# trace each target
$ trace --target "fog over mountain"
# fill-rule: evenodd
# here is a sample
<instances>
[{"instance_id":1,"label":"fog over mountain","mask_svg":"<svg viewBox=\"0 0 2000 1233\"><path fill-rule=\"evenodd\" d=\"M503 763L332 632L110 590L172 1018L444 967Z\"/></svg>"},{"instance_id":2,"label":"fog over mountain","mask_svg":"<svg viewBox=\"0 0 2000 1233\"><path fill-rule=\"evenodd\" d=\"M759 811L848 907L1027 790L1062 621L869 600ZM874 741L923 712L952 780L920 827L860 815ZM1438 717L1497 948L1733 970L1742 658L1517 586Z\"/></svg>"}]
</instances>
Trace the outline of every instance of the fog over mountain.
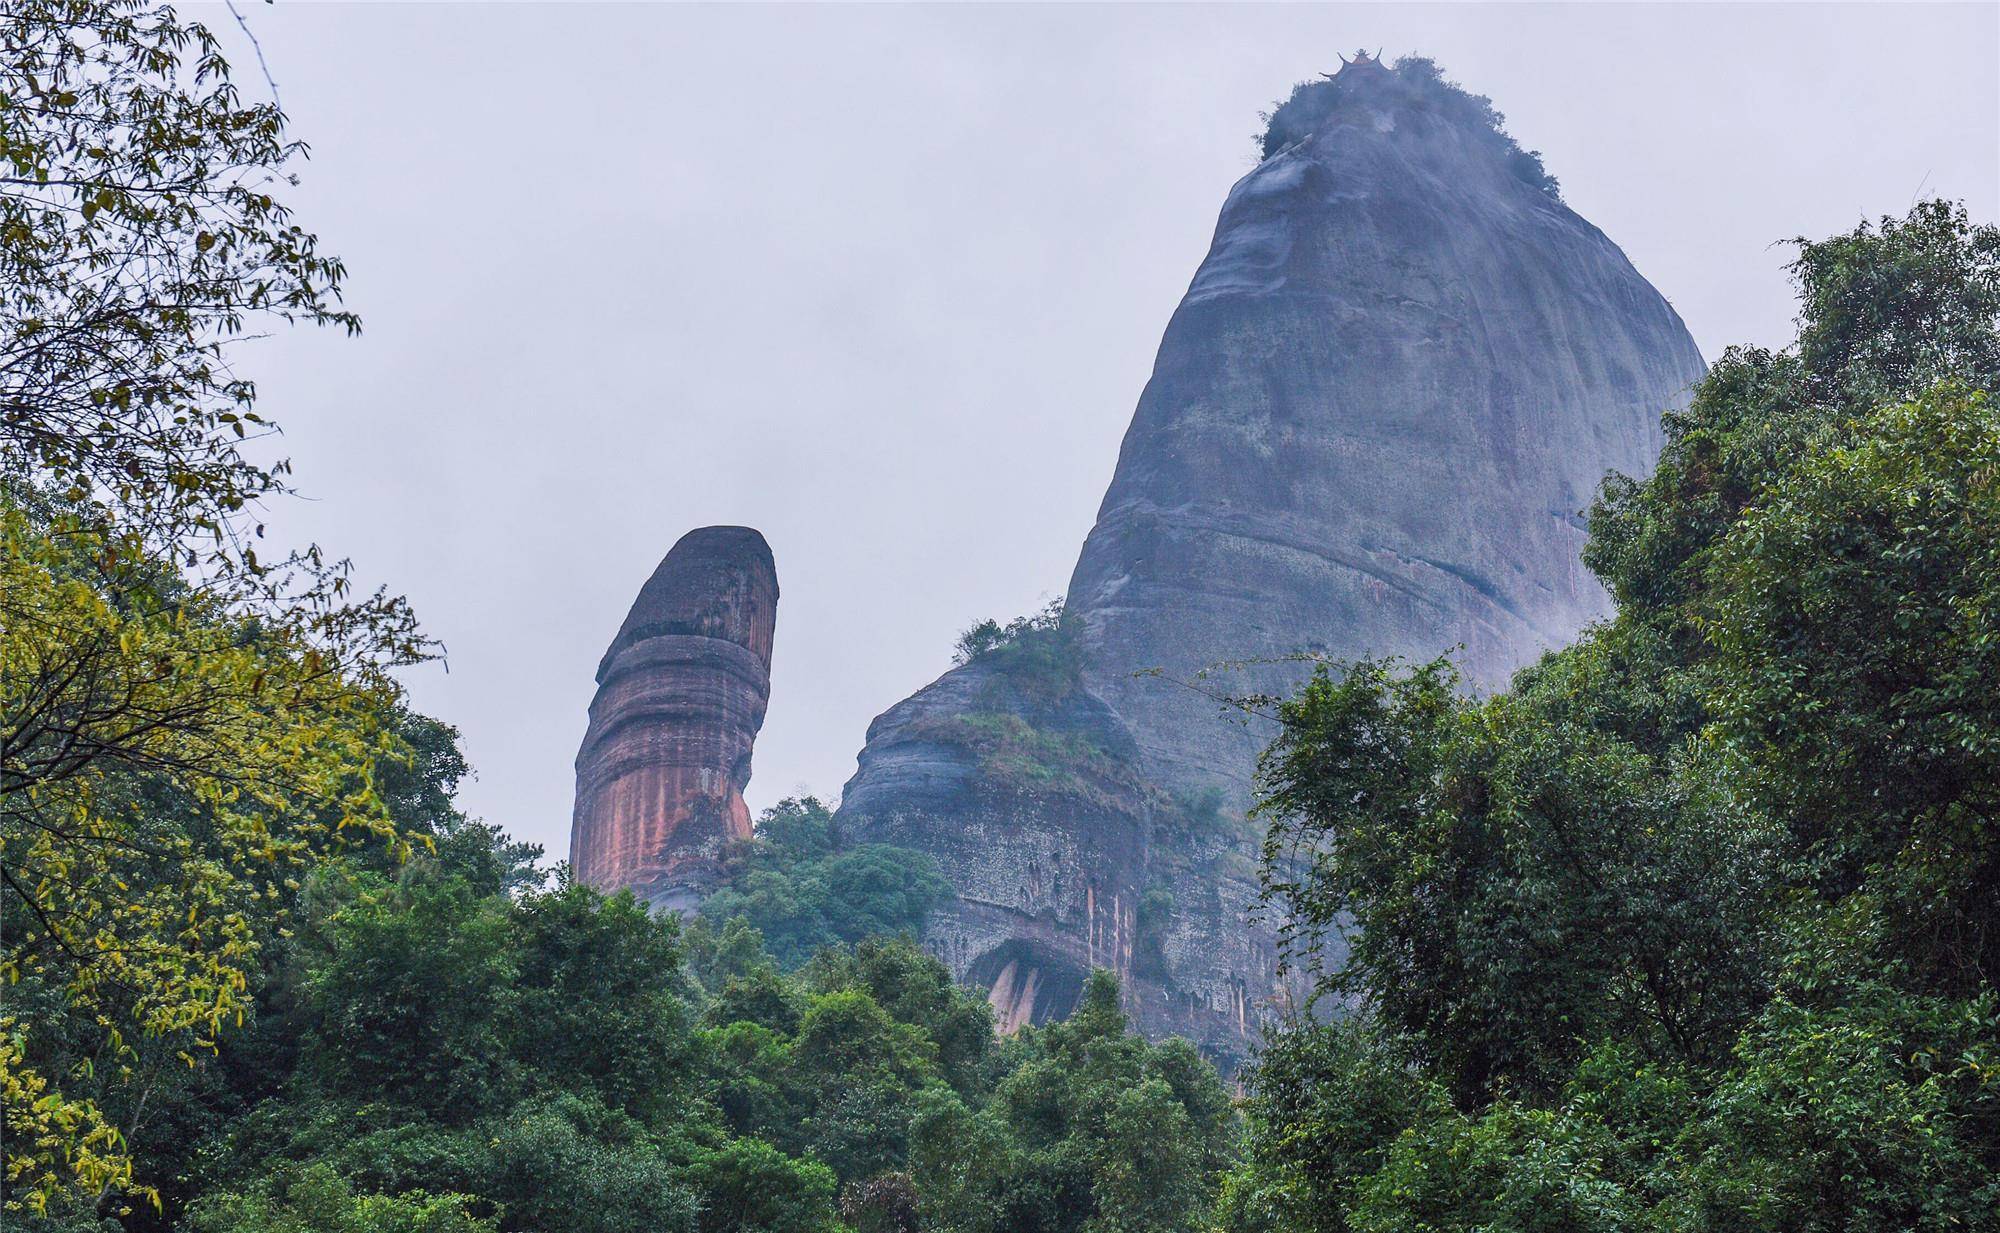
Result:
<instances>
[{"instance_id":1,"label":"fog over mountain","mask_svg":"<svg viewBox=\"0 0 2000 1233\"><path fill-rule=\"evenodd\" d=\"M831 795L848 777L868 720L942 671L956 633L979 618L1023 613L1066 587L1168 320L1211 239L1217 201L1257 163L1257 113L1358 45L1430 56L1508 113L1508 128L1558 172L1568 206L1604 230L1678 312L1701 348L1790 337L1783 236L1826 234L1937 193L1996 214L1995 13L1990 7L1625 7L753 9L246 5L286 107L315 152L292 202L350 267L362 338L295 331L244 353L311 499L273 510L273 536L322 539L413 602L452 660L410 676L415 704L462 727L479 775L467 807L562 852L596 662L654 564L691 527L754 524L770 539L786 589L769 709L748 794L752 810L803 786Z\"/></svg>"}]
</instances>

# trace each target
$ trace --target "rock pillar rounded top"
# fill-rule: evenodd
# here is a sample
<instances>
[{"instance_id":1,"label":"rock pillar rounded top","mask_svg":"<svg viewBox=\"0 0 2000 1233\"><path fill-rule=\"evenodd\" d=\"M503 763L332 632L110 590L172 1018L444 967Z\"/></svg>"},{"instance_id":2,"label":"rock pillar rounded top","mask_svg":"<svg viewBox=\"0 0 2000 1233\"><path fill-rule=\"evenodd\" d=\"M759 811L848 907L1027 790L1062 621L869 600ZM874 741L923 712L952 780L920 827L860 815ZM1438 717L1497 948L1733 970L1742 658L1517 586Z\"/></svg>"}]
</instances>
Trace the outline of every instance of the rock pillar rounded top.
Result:
<instances>
[{"instance_id":1,"label":"rock pillar rounded top","mask_svg":"<svg viewBox=\"0 0 2000 1233\"><path fill-rule=\"evenodd\" d=\"M577 757L577 786L570 860L577 879L607 892L628 888L658 907L691 911L720 876L720 858L727 843L749 837L752 825L741 793L749 780L753 743L765 717L779 591L772 554L762 535L751 527L717 526L693 530L676 543L646 582L600 663L589 725Z\"/></svg>"}]
</instances>

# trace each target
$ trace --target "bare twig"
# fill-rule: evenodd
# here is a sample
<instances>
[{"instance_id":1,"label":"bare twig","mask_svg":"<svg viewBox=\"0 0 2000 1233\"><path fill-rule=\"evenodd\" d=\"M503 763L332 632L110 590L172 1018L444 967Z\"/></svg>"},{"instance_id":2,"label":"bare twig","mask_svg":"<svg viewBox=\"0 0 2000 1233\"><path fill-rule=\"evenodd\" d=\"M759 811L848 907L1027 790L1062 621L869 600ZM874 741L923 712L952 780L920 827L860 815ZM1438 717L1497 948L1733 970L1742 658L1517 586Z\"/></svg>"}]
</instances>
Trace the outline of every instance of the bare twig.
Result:
<instances>
[{"instance_id":1,"label":"bare twig","mask_svg":"<svg viewBox=\"0 0 2000 1233\"><path fill-rule=\"evenodd\" d=\"M251 43L264 79L271 92L274 104L282 111L282 104L277 86L271 74L259 40L237 8L234 0L225 0L228 9L234 19Z\"/></svg>"}]
</instances>

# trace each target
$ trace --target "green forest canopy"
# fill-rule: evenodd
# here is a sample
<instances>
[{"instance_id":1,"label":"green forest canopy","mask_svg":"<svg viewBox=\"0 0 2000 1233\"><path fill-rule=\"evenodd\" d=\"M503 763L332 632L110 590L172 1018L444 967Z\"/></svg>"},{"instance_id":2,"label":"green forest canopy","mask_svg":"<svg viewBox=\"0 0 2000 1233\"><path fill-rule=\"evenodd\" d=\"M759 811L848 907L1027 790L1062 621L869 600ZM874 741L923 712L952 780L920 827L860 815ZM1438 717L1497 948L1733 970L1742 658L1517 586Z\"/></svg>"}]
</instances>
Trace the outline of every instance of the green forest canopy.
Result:
<instances>
[{"instance_id":1,"label":"green forest canopy","mask_svg":"<svg viewBox=\"0 0 2000 1233\"><path fill-rule=\"evenodd\" d=\"M396 708L326 714L396 745L370 779L395 844L295 828L278 878L245 881L233 908L236 1019L156 1024L54 961L46 934L9 931L11 1075L63 1077L58 1105L11 1100L9 1203L46 1227L293 1229L623 1227L770 1229L1981 1228L1995 1211L1996 1051L1993 629L2000 581L2000 424L1983 389L1994 381L1995 236L1934 204L1801 250L1802 344L1784 353L1731 351L1703 382L1651 479L1610 481L1592 516L1591 562L1619 599L1619 614L1491 699L1469 699L1444 663L1325 671L1288 702L1262 778L1272 846L1318 854L1268 893L1290 922L1296 963L1351 918L1352 962L1317 979L1360 1014L1281 1026L1250 1073L1243 1111L1189 1046L1133 1038L1104 975L1069 1022L995 1041L988 1007L907 942L864 935L917 928L935 873L893 863L874 916L829 918L830 819L810 800L772 810L714 918L679 925L535 871L535 852L457 814L450 799L464 767L449 729ZM113 867L139 902L193 885L173 870L232 833L153 767L104 767L98 792L145 834L177 835L174 860ZM47 547L51 506L12 502L10 569L70 583L122 613L132 599ZM118 1129L65 1154L63 1134ZM775 958L751 920L787 933ZM759 899L758 876L780 877L787 895ZM176 637L209 637L188 608ZM9 623L10 657L33 627ZM122 1042L102 1067L106 1022Z\"/></svg>"},{"instance_id":2,"label":"green forest canopy","mask_svg":"<svg viewBox=\"0 0 2000 1233\"><path fill-rule=\"evenodd\" d=\"M1352 960L1318 985L1365 1008L1338 1025L1293 1024L1273 1039L1251 1081L1246 1159L1225 1186L1221 1218L1228 1229L1993 1229L2000 1202L2000 470L2000 233L1934 201L1893 220L1799 247L1800 340L1785 352L1731 349L1699 385L1649 479L1611 478L1592 511L1586 560L1616 596L1617 616L1520 675L1504 695L1469 699L1447 664L1365 664L1319 675L1282 709L1284 731L1262 764L1270 852L1309 852L1303 871L1266 882L1304 963L1335 928L1349 931Z\"/></svg>"},{"instance_id":3,"label":"green forest canopy","mask_svg":"<svg viewBox=\"0 0 2000 1233\"><path fill-rule=\"evenodd\" d=\"M1592 512L1587 562L1617 598L1617 615L1485 700L1462 692L1448 664L1365 663L1322 673L1288 701L1261 775L1268 905L1287 922L1291 961L1310 966L1333 929L1347 930L1354 958L1316 986L1357 1013L1276 1026L1238 1104L1191 1046L1132 1036L1113 980L1097 973L1070 1020L996 1040L989 1008L907 940L948 887L914 854L841 847L817 801L780 805L705 918L684 925L538 869L540 852L456 811L456 734L408 710L388 669L429 651L399 600L355 597L318 549L261 562L253 502L284 484L235 450L263 422L220 358L252 321L357 325L337 304L342 269L259 185L299 153L275 108L241 103L207 34L143 3L17 5L7 24L0 232L8 356L1 454L0 971L5 1220L35 1229L327 1233L619 1230L1854 1230L1994 1228L2000 1207L2000 801L2000 413L2000 233L1942 202L1798 248L1799 340L1785 351L1731 350L1700 385L1648 479L1611 478ZM1061 647L1055 612L969 643L967 657ZM117 245L149 260L89 271Z\"/></svg>"}]
</instances>

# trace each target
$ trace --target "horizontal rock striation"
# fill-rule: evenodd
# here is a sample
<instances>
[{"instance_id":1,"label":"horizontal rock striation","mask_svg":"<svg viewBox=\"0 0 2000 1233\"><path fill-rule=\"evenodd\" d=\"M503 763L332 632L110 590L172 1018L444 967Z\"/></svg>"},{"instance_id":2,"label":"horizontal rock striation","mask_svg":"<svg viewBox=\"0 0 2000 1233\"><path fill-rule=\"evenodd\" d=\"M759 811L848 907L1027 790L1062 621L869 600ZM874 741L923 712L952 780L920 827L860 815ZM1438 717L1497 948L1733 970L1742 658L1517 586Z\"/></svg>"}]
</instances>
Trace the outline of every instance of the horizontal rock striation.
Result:
<instances>
[{"instance_id":1,"label":"horizontal rock striation","mask_svg":"<svg viewBox=\"0 0 2000 1233\"><path fill-rule=\"evenodd\" d=\"M1148 793L1132 771L1136 751L1103 704L1068 680L1024 681L1007 655L994 655L953 671L872 723L859 770L842 797L843 834L928 851L957 895L950 907L935 914L925 941L961 978L991 989L999 1024L1006 1030L1067 1015L1094 966L1129 972L1134 954L1138 897L1129 890L1144 878L1150 829Z\"/></svg>"},{"instance_id":2,"label":"horizontal rock striation","mask_svg":"<svg viewBox=\"0 0 2000 1233\"><path fill-rule=\"evenodd\" d=\"M930 851L959 887L961 901L934 918L927 941L961 977L987 984L1005 1020L1060 1015L1088 964L1118 968L1139 1026L1188 1035L1225 1062L1243 1053L1259 1020L1296 998L1277 972L1274 928L1252 918L1259 836L1245 816L1257 754L1272 731L1218 705L1213 693L1283 693L1307 670L1295 657L1456 656L1476 687L1492 687L1608 610L1607 596L1580 564L1584 508L1607 471L1646 472L1660 444L1660 420L1704 369L1679 317L1602 233L1564 206L1537 161L1506 138L1486 103L1442 83L1426 61L1387 68L1363 57L1331 80L1304 87L1274 117L1264 160L1229 193L1208 255L1171 320L1070 586L1059 636L1067 674L1057 695L1014 688L1005 656L959 667L876 721L842 801L843 832ZM1223 661L1262 661L1196 680Z\"/></svg>"},{"instance_id":3,"label":"horizontal rock striation","mask_svg":"<svg viewBox=\"0 0 2000 1233\"><path fill-rule=\"evenodd\" d=\"M588 728L576 759L577 785L570 860L577 879L605 891L629 889L661 909L692 910L719 878L719 859L727 842L749 838L752 826L742 794L750 775L752 748L766 711L778 589L771 552L759 532L745 527L707 527L690 532L674 545L644 587L600 663Z\"/></svg>"},{"instance_id":4,"label":"horizontal rock striation","mask_svg":"<svg viewBox=\"0 0 2000 1233\"><path fill-rule=\"evenodd\" d=\"M1083 681L1077 662L1056 675L1023 669L1019 660L1040 641L1075 641L1067 627L961 666L875 720L838 815L846 840L899 844L930 853L957 896L933 914L923 941L960 979L987 989L1002 1031L1064 1017L1075 1006L1091 968L1116 971L1136 1020L1148 1033L1186 1035L1225 1063L1238 1058L1260 1019L1299 993L1277 975L1274 941L1267 930L1245 928L1243 910L1257 893L1256 843L1240 812L1230 815L1216 792L1177 795L1146 779L1137 747L1122 721Z\"/></svg>"}]
</instances>

